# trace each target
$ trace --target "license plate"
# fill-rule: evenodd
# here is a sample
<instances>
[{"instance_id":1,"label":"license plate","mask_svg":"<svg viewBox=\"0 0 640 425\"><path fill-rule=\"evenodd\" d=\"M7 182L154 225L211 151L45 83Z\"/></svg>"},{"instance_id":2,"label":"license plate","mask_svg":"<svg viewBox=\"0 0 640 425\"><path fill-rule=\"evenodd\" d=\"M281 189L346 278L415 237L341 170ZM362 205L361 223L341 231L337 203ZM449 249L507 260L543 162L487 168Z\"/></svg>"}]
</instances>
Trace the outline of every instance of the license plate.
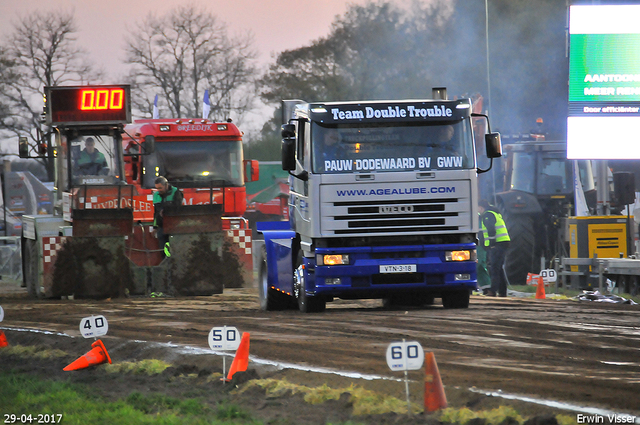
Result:
<instances>
[{"instance_id":1,"label":"license plate","mask_svg":"<svg viewBox=\"0 0 640 425\"><path fill-rule=\"evenodd\" d=\"M407 265L380 265L379 268L380 273L413 273L417 272L417 265L413 264Z\"/></svg>"}]
</instances>

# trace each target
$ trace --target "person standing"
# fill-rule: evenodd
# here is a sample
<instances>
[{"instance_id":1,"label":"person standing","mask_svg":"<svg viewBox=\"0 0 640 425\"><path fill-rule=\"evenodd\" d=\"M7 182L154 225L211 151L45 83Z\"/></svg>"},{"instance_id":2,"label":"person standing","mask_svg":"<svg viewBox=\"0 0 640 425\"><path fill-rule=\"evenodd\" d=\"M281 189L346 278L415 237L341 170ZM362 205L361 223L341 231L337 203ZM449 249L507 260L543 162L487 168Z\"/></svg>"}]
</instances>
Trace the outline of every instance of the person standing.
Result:
<instances>
[{"instance_id":1,"label":"person standing","mask_svg":"<svg viewBox=\"0 0 640 425\"><path fill-rule=\"evenodd\" d=\"M170 256L169 235L164 232L163 223L164 208L168 206L181 206L184 197L182 191L169 183L165 177L159 175L155 181L156 192L153 193L154 215L154 220L153 227L159 242L159 246L163 249L163 253L166 258Z\"/></svg>"},{"instance_id":2,"label":"person standing","mask_svg":"<svg viewBox=\"0 0 640 425\"><path fill-rule=\"evenodd\" d=\"M507 293L507 284L503 269L507 251L510 244L510 239L506 225L500 213L484 199L479 201L479 207L481 226L483 234L484 245L487 250L487 258L489 266L489 273L491 281L491 289L485 294L489 296L495 296L506 297Z\"/></svg>"},{"instance_id":3,"label":"person standing","mask_svg":"<svg viewBox=\"0 0 640 425\"><path fill-rule=\"evenodd\" d=\"M488 271L487 254L487 249L484 244L484 237L483 230L478 231L477 259L477 285L478 289L483 291L486 289L490 288L491 282L490 276Z\"/></svg>"}]
</instances>

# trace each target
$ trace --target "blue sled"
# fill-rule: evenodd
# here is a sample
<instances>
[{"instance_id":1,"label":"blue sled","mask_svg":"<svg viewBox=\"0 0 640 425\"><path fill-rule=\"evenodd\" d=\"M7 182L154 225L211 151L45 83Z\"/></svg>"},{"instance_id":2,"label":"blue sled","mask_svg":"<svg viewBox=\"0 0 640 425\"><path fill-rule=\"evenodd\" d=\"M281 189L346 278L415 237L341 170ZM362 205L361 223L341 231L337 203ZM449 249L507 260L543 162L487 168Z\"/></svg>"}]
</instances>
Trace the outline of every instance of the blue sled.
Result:
<instances>
[{"instance_id":1,"label":"blue sled","mask_svg":"<svg viewBox=\"0 0 640 425\"><path fill-rule=\"evenodd\" d=\"M280 310L297 306L303 312L320 312L325 310L326 304L335 298L350 299L382 298L385 306L403 305L418 306L433 303L434 298L442 298L444 308L468 308L470 292L477 287L475 243L340 247L321 248L316 246L313 257L304 257L296 233L286 221L257 223L257 230L264 235L264 245L259 262L259 281L260 305L263 310ZM451 261L452 253L469 252L469 259L460 261ZM330 262L335 258L341 259L344 264L326 266L327 258Z\"/></svg>"}]
</instances>

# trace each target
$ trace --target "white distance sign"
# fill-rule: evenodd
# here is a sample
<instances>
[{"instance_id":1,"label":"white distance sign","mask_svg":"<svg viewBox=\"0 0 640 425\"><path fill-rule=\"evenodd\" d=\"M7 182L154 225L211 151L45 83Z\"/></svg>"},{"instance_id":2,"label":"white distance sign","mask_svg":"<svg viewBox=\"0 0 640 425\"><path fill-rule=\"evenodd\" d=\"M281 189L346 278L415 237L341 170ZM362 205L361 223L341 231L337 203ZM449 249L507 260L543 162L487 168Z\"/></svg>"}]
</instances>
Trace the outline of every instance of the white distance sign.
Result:
<instances>
[{"instance_id":1,"label":"white distance sign","mask_svg":"<svg viewBox=\"0 0 640 425\"><path fill-rule=\"evenodd\" d=\"M222 327L213 327L210 332L208 338L209 345L212 350L237 350L241 340L241 335L236 327L224 326Z\"/></svg>"},{"instance_id":2,"label":"white distance sign","mask_svg":"<svg viewBox=\"0 0 640 425\"><path fill-rule=\"evenodd\" d=\"M553 269L546 269L540 271L540 276L543 278L543 282L546 284L552 283L556 283L557 279L557 275L555 270Z\"/></svg>"},{"instance_id":3,"label":"white distance sign","mask_svg":"<svg viewBox=\"0 0 640 425\"><path fill-rule=\"evenodd\" d=\"M4 318L4 312L2 307L0 305L0 322L2 322Z\"/></svg>"},{"instance_id":4,"label":"white distance sign","mask_svg":"<svg viewBox=\"0 0 640 425\"><path fill-rule=\"evenodd\" d=\"M421 368L424 362L424 352L420 343L416 341L402 341L400 342L393 342L387 347L386 357L387 363L392 371L400 371L417 370Z\"/></svg>"},{"instance_id":5,"label":"white distance sign","mask_svg":"<svg viewBox=\"0 0 640 425\"><path fill-rule=\"evenodd\" d=\"M104 316L101 315L97 316L93 316L84 318L81 320L79 328L81 333L84 338L95 338L101 336L106 335L108 331L108 324L107 320Z\"/></svg>"}]
</instances>

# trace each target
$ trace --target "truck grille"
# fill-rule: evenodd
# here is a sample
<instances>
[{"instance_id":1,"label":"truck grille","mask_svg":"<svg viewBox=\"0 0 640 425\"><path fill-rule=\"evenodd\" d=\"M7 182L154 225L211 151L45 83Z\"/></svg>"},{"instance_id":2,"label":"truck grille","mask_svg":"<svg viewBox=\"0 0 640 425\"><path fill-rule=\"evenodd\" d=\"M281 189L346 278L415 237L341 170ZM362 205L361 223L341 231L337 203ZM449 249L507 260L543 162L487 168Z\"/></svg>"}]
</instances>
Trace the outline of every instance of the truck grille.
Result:
<instances>
[{"instance_id":1,"label":"truck grille","mask_svg":"<svg viewBox=\"0 0 640 425\"><path fill-rule=\"evenodd\" d=\"M475 232L474 217L471 217L471 180L443 180L443 181L399 183L395 182L378 182L355 185L334 184L322 185L320 189L321 209L321 217L320 230L323 235L377 237L382 237L412 235L416 236L470 232Z\"/></svg>"},{"instance_id":2,"label":"truck grille","mask_svg":"<svg viewBox=\"0 0 640 425\"><path fill-rule=\"evenodd\" d=\"M364 201L342 202L333 202L334 210L341 213L333 217L333 228L335 235L344 235L382 233L387 234L391 233L442 232L459 230L460 226L453 219L460 217L460 211L456 211L457 198L434 199L422 199L395 201L380 201L373 203Z\"/></svg>"}]
</instances>

